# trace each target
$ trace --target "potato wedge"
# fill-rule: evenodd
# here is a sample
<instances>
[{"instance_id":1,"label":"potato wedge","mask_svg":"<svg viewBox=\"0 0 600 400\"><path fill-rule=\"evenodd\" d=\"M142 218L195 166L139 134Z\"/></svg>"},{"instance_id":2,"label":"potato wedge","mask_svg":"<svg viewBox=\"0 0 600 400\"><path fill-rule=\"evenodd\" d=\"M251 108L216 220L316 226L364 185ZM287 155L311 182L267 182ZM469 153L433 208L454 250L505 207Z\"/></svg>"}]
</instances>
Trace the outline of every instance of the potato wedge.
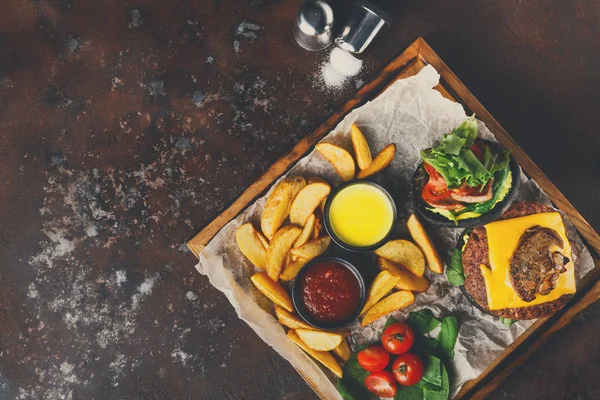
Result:
<instances>
[{"instance_id":1,"label":"potato wedge","mask_svg":"<svg viewBox=\"0 0 600 400\"><path fill-rule=\"evenodd\" d=\"M419 247L410 241L404 240L392 240L374 251L379 256L399 264L407 269L414 274L420 277L424 276L425 266L425 259L423 254Z\"/></svg>"},{"instance_id":2,"label":"potato wedge","mask_svg":"<svg viewBox=\"0 0 600 400\"><path fill-rule=\"evenodd\" d=\"M412 292L408 291L397 291L384 298L370 308L363 318L361 325L365 326L393 312L403 308L413 303L414 301L414 296Z\"/></svg>"},{"instance_id":3,"label":"potato wedge","mask_svg":"<svg viewBox=\"0 0 600 400\"><path fill-rule=\"evenodd\" d=\"M269 241L260 231L256 230L258 238L261 242L266 251L267 248L268 250L269 242Z\"/></svg>"},{"instance_id":4,"label":"potato wedge","mask_svg":"<svg viewBox=\"0 0 600 400\"><path fill-rule=\"evenodd\" d=\"M305 322L298 316L279 306L275 305L275 313L278 318L279 322L283 325L291 329L313 329L315 328Z\"/></svg>"},{"instance_id":5,"label":"potato wedge","mask_svg":"<svg viewBox=\"0 0 600 400\"><path fill-rule=\"evenodd\" d=\"M319 143L314 148L326 159L332 164L343 181L348 181L354 178L355 174L355 163L350 153L346 150L340 147L330 143Z\"/></svg>"},{"instance_id":6,"label":"potato wedge","mask_svg":"<svg viewBox=\"0 0 600 400\"><path fill-rule=\"evenodd\" d=\"M304 226L310 216L321 203L323 199L327 197L330 192L331 188L327 183L318 183L313 183L306 186L298 193L292 204L290 212L290 222L300 226Z\"/></svg>"},{"instance_id":7,"label":"potato wedge","mask_svg":"<svg viewBox=\"0 0 600 400\"><path fill-rule=\"evenodd\" d=\"M266 267L266 250L261 241L259 236L260 234L251 223L245 223L236 229L236 242L240 251L254 266L264 270Z\"/></svg>"},{"instance_id":8,"label":"potato wedge","mask_svg":"<svg viewBox=\"0 0 600 400\"><path fill-rule=\"evenodd\" d=\"M257 289L274 303L279 306L291 312L293 311L293 305L291 297L283 286L269 278L265 271L252 275L251 280Z\"/></svg>"},{"instance_id":9,"label":"potato wedge","mask_svg":"<svg viewBox=\"0 0 600 400\"><path fill-rule=\"evenodd\" d=\"M351 138L354 151L356 162L360 170L364 170L370 166L372 162L372 157L370 149L368 144L363 134L355 124L352 124L351 129Z\"/></svg>"},{"instance_id":10,"label":"potato wedge","mask_svg":"<svg viewBox=\"0 0 600 400\"><path fill-rule=\"evenodd\" d=\"M266 270L270 278L276 282L277 282L282 271L285 259L293 244L300 234L302 229L294 225L288 225L283 227L273 236L266 253Z\"/></svg>"},{"instance_id":11,"label":"potato wedge","mask_svg":"<svg viewBox=\"0 0 600 400\"><path fill-rule=\"evenodd\" d=\"M392 290L398 282L400 278L394 275L389 271L383 270L375 277L369 289L366 302L364 307L360 314L363 315L382 298Z\"/></svg>"},{"instance_id":12,"label":"potato wedge","mask_svg":"<svg viewBox=\"0 0 600 400\"><path fill-rule=\"evenodd\" d=\"M297 176L295 177L288 177L279 182L267 199L261 218L261 229L264 235L270 240L280 227L289 215L292 203L299 191L306 186L306 182L304 178Z\"/></svg>"},{"instance_id":13,"label":"potato wedge","mask_svg":"<svg viewBox=\"0 0 600 400\"><path fill-rule=\"evenodd\" d=\"M323 178L319 176L311 176L307 178L306 177L307 183L307 184L320 183L329 184L326 179Z\"/></svg>"},{"instance_id":14,"label":"potato wedge","mask_svg":"<svg viewBox=\"0 0 600 400\"><path fill-rule=\"evenodd\" d=\"M334 354L335 354L344 361L348 361L351 356L352 352L352 351L348 342L347 339L343 339L341 343L334 349L332 350Z\"/></svg>"},{"instance_id":15,"label":"potato wedge","mask_svg":"<svg viewBox=\"0 0 600 400\"><path fill-rule=\"evenodd\" d=\"M289 281L294 280L300 270L311 260L302 258L297 258L285 265L284 269L279 278L284 281Z\"/></svg>"},{"instance_id":16,"label":"potato wedge","mask_svg":"<svg viewBox=\"0 0 600 400\"><path fill-rule=\"evenodd\" d=\"M301 233L296 240L293 245L293 247L299 247L305 244L312 237L314 229L316 219L315 214L311 214L308 218L303 228Z\"/></svg>"},{"instance_id":17,"label":"potato wedge","mask_svg":"<svg viewBox=\"0 0 600 400\"><path fill-rule=\"evenodd\" d=\"M310 329L296 329L296 333L305 344L309 347L314 350L323 351L330 351L336 348L343 340L343 336L335 333Z\"/></svg>"},{"instance_id":18,"label":"potato wedge","mask_svg":"<svg viewBox=\"0 0 600 400\"><path fill-rule=\"evenodd\" d=\"M289 330L287 334L288 338L303 350L330 370L337 376L341 378L343 373L341 367L334 357L329 353L324 351L320 351L314 350L309 347L302 341L298 335L295 330Z\"/></svg>"},{"instance_id":19,"label":"potato wedge","mask_svg":"<svg viewBox=\"0 0 600 400\"><path fill-rule=\"evenodd\" d=\"M312 238L313 240L318 238L324 235L325 234L325 230L323 222L322 217L318 217L315 222L315 225Z\"/></svg>"},{"instance_id":20,"label":"potato wedge","mask_svg":"<svg viewBox=\"0 0 600 400\"><path fill-rule=\"evenodd\" d=\"M381 171L387 167L393 160L395 156L396 152L396 148L395 144L389 144L381 150L373 160L369 167L365 169L360 171L357 175L357 179L362 179L373 175Z\"/></svg>"},{"instance_id":21,"label":"potato wedge","mask_svg":"<svg viewBox=\"0 0 600 400\"><path fill-rule=\"evenodd\" d=\"M413 239L421 249L423 252L430 270L441 275L444 270L444 264L426 232L418 217L414 214L412 214L407 221L407 226Z\"/></svg>"},{"instance_id":22,"label":"potato wedge","mask_svg":"<svg viewBox=\"0 0 600 400\"><path fill-rule=\"evenodd\" d=\"M430 284L429 280L425 277L418 277L400 265L378 256L378 263L380 268L387 270L399 278L399 280L394 287L399 290L409 290L415 292L424 292L429 288Z\"/></svg>"},{"instance_id":23,"label":"potato wedge","mask_svg":"<svg viewBox=\"0 0 600 400\"><path fill-rule=\"evenodd\" d=\"M326 236L309 242L300 247L291 249L291 254L294 256L305 259L310 260L324 253L328 248L330 246L331 240L329 236Z\"/></svg>"}]
</instances>

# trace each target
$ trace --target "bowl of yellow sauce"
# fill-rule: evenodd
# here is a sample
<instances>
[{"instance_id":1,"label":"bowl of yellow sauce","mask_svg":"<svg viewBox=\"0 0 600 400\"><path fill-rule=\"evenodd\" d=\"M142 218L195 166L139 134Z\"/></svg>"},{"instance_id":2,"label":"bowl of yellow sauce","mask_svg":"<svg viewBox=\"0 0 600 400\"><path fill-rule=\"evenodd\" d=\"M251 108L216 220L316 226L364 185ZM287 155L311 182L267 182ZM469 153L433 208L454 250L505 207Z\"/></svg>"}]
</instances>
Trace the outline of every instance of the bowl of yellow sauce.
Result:
<instances>
[{"instance_id":1,"label":"bowl of yellow sauce","mask_svg":"<svg viewBox=\"0 0 600 400\"><path fill-rule=\"evenodd\" d=\"M363 180L353 180L337 187L329 196L324 209L324 222L326 230L335 243L346 250L357 251L370 251L382 246L393 232L396 223L397 213L395 204L389 193L382 187L372 182Z\"/></svg>"}]
</instances>

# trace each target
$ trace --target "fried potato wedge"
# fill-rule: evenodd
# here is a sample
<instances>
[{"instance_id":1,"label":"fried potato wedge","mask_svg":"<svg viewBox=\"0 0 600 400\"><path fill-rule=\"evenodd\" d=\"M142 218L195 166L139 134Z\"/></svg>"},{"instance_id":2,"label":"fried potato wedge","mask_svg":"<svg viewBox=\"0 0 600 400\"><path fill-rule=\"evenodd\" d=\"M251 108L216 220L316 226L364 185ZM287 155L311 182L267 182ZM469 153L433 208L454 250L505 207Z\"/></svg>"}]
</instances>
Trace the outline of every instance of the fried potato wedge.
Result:
<instances>
[{"instance_id":1,"label":"fried potato wedge","mask_svg":"<svg viewBox=\"0 0 600 400\"><path fill-rule=\"evenodd\" d=\"M351 138L354 151L356 162L360 170L364 170L370 166L372 162L372 157L370 149L368 144L363 134L355 124L352 124L351 129Z\"/></svg>"},{"instance_id":2,"label":"fried potato wedge","mask_svg":"<svg viewBox=\"0 0 600 400\"><path fill-rule=\"evenodd\" d=\"M262 272L252 275L251 280L257 289L274 303L277 305L290 312L293 312L293 304L290 296L284 287L274 281L264 272Z\"/></svg>"},{"instance_id":3,"label":"fried potato wedge","mask_svg":"<svg viewBox=\"0 0 600 400\"><path fill-rule=\"evenodd\" d=\"M239 249L250 262L257 267L264 270L266 267L266 250L259 236L260 234L251 223L245 223L236 229L236 242Z\"/></svg>"},{"instance_id":4,"label":"fried potato wedge","mask_svg":"<svg viewBox=\"0 0 600 400\"><path fill-rule=\"evenodd\" d=\"M331 240L329 236L325 236L309 242L300 247L291 249L291 254L294 256L305 259L310 260L322 254L327 250L331 243Z\"/></svg>"},{"instance_id":5,"label":"fried potato wedge","mask_svg":"<svg viewBox=\"0 0 600 400\"><path fill-rule=\"evenodd\" d=\"M323 221L321 217L318 217L315 222L315 225L312 238L313 240L323 236L323 235L325 231Z\"/></svg>"},{"instance_id":6,"label":"fried potato wedge","mask_svg":"<svg viewBox=\"0 0 600 400\"><path fill-rule=\"evenodd\" d=\"M387 167L393 160L395 156L396 152L396 148L395 144L389 144L381 150L373 160L369 167L365 169L360 171L357 175L357 179L362 179L373 175L381 171Z\"/></svg>"},{"instance_id":7,"label":"fried potato wedge","mask_svg":"<svg viewBox=\"0 0 600 400\"><path fill-rule=\"evenodd\" d=\"M286 265L283 271L280 276L280 279L284 281L289 281L294 280L300 270L311 260L307 259L301 258L297 258Z\"/></svg>"},{"instance_id":8,"label":"fried potato wedge","mask_svg":"<svg viewBox=\"0 0 600 400\"><path fill-rule=\"evenodd\" d=\"M343 340L343 336L335 333L310 329L296 329L296 333L305 344L309 347L314 350L323 351L330 351L336 348Z\"/></svg>"},{"instance_id":9,"label":"fried potato wedge","mask_svg":"<svg viewBox=\"0 0 600 400\"><path fill-rule=\"evenodd\" d=\"M444 270L444 264L426 232L418 217L414 214L412 214L407 221L407 226L413 239L421 249L423 252L430 270L441 275Z\"/></svg>"},{"instance_id":10,"label":"fried potato wedge","mask_svg":"<svg viewBox=\"0 0 600 400\"><path fill-rule=\"evenodd\" d=\"M329 184L325 178L318 176L311 176L307 178L306 177L307 183L307 184L320 183Z\"/></svg>"},{"instance_id":11,"label":"fried potato wedge","mask_svg":"<svg viewBox=\"0 0 600 400\"><path fill-rule=\"evenodd\" d=\"M275 313L278 318L279 322L283 325L291 329L314 329L312 326L303 321L300 317L277 305L276 304L275 308Z\"/></svg>"},{"instance_id":12,"label":"fried potato wedge","mask_svg":"<svg viewBox=\"0 0 600 400\"><path fill-rule=\"evenodd\" d=\"M394 275L398 277L399 279L395 286L397 290L409 290L415 292L424 292L429 288L430 284L429 280L425 277L418 277L400 265L381 257L378 257L378 264L380 268L390 271Z\"/></svg>"},{"instance_id":13,"label":"fried potato wedge","mask_svg":"<svg viewBox=\"0 0 600 400\"><path fill-rule=\"evenodd\" d=\"M298 335L295 330L289 330L287 334L288 338L303 350L330 370L337 376L341 378L343 373L341 367L334 357L329 353L324 351L320 351L314 350L309 347L302 341Z\"/></svg>"},{"instance_id":14,"label":"fried potato wedge","mask_svg":"<svg viewBox=\"0 0 600 400\"><path fill-rule=\"evenodd\" d=\"M372 307L369 310L362 319L361 325L365 326L393 312L403 308L413 303L414 301L414 296L412 292L408 291L397 291L382 299Z\"/></svg>"},{"instance_id":15,"label":"fried potato wedge","mask_svg":"<svg viewBox=\"0 0 600 400\"><path fill-rule=\"evenodd\" d=\"M319 143L314 148L326 159L332 164L343 181L348 181L354 178L355 174L355 163L350 153L346 150L340 147L330 143Z\"/></svg>"},{"instance_id":16,"label":"fried potato wedge","mask_svg":"<svg viewBox=\"0 0 600 400\"><path fill-rule=\"evenodd\" d=\"M373 306L394 288L400 279L400 278L394 275L388 270L382 270L374 279L370 287L365 305L362 310L360 315L363 315Z\"/></svg>"},{"instance_id":17,"label":"fried potato wedge","mask_svg":"<svg viewBox=\"0 0 600 400\"><path fill-rule=\"evenodd\" d=\"M280 227L289 215L292 203L299 191L306 186L306 182L304 178L296 176L294 177L288 177L279 182L269 196L265 204L263 212L261 216L261 229L263 234L270 240Z\"/></svg>"},{"instance_id":18,"label":"fried potato wedge","mask_svg":"<svg viewBox=\"0 0 600 400\"><path fill-rule=\"evenodd\" d=\"M334 349L332 350L334 354L335 354L344 361L348 361L351 356L352 352L352 351L348 342L347 339L343 339L341 343Z\"/></svg>"},{"instance_id":19,"label":"fried potato wedge","mask_svg":"<svg viewBox=\"0 0 600 400\"><path fill-rule=\"evenodd\" d=\"M267 249L269 245L269 241L261 232L257 230L257 234L259 239L263 245L264 248Z\"/></svg>"},{"instance_id":20,"label":"fried potato wedge","mask_svg":"<svg viewBox=\"0 0 600 400\"><path fill-rule=\"evenodd\" d=\"M269 276L273 281L277 282L282 271L285 259L293 244L300 234L302 229L294 225L286 225L277 231L270 242L269 246L266 253L266 270Z\"/></svg>"},{"instance_id":21,"label":"fried potato wedge","mask_svg":"<svg viewBox=\"0 0 600 400\"><path fill-rule=\"evenodd\" d=\"M414 274L420 277L424 276L425 266L425 258L419 247L410 241L397 239L389 241L381 247L375 250L375 253L379 256L399 264L407 269Z\"/></svg>"},{"instance_id":22,"label":"fried potato wedge","mask_svg":"<svg viewBox=\"0 0 600 400\"><path fill-rule=\"evenodd\" d=\"M301 233L296 240L293 245L293 247L299 247L305 244L312 237L314 229L316 219L315 214L311 214L308 218L303 228Z\"/></svg>"},{"instance_id":23,"label":"fried potato wedge","mask_svg":"<svg viewBox=\"0 0 600 400\"><path fill-rule=\"evenodd\" d=\"M310 216L321 203L323 199L327 197L331 189L330 184L317 182L315 183L309 184L302 189L300 191L294 200L291 207L290 214L290 222L300 226L304 226Z\"/></svg>"}]
</instances>

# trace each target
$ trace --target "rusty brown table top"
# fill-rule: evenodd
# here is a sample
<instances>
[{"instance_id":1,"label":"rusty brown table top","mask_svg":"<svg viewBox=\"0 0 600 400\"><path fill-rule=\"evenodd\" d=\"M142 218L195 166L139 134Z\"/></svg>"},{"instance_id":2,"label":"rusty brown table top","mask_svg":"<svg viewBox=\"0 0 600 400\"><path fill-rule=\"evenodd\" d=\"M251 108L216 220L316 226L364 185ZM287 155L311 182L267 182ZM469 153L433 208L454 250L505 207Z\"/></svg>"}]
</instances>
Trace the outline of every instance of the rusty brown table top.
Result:
<instances>
[{"instance_id":1,"label":"rusty brown table top","mask_svg":"<svg viewBox=\"0 0 600 400\"><path fill-rule=\"evenodd\" d=\"M317 78L325 54L307 53L293 44L291 22L301 1L259 0L136 1L4 0L0 12L0 399L315 399L315 395L289 365L238 319L226 299L192 268L196 260L183 245L298 140L313 129L418 36L423 36L592 224L599 230L600 166L597 155L600 148L600 10L596 1L400 1L388 8L396 24L374 43L360 75L339 91L325 90ZM559 333L495 395L497 399L599 398L600 304L596 304Z\"/></svg>"}]
</instances>

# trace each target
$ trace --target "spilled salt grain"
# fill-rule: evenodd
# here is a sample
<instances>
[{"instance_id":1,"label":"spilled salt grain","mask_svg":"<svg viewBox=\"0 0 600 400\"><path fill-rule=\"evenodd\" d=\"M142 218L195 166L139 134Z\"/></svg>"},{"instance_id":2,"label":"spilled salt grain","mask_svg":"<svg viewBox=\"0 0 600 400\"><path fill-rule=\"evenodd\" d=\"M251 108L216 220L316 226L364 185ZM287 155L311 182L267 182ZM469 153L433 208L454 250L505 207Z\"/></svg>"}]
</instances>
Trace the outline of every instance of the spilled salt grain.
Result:
<instances>
[{"instance_id":1,"label":"spilled salt grain","mask_svg":"<svg viewBox=\"0 0 600 400\"><path fill-rule=\"evenodd\" d=\"M362 60L356 58L348 52L337 47L336 47L330 52L328 60L321 66L321 77L327 87L331 88L340 87L350 78L358 74L362 67Z\"/></svg>"}]
</instances>

